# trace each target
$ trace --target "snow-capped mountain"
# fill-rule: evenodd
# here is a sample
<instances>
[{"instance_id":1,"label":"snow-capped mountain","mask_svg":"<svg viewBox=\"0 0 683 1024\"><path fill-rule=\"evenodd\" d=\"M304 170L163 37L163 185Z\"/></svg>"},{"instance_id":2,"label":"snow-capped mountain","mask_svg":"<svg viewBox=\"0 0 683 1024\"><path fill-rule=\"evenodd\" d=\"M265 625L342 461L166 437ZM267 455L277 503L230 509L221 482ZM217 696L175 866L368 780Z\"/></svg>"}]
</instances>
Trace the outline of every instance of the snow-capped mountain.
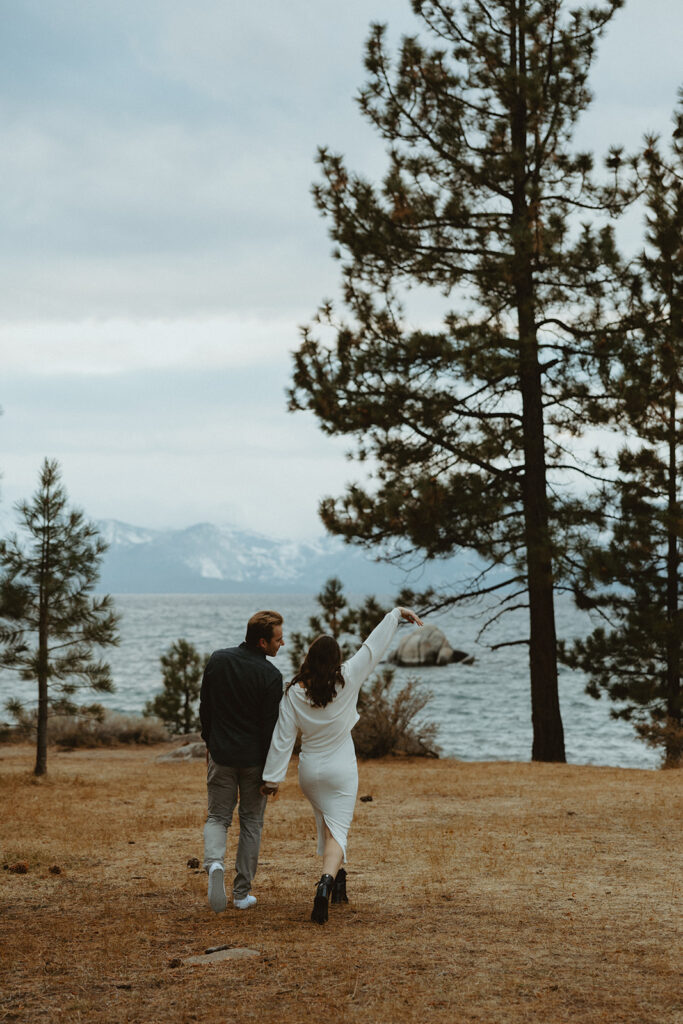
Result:
<instances>
[{"instance_id":1,"label":"snow-capped mountain","mask_svg":"<svg viewBox=\"0 0 683 1024\"><path fill-rule=\"evenodd\" d=\"M468 556L436 563L408 572L396 566L374 561L371 554L326 535L304 542L274 538L232 526L201 523L182 529L152 529L111 519L96 521L100 534L109 545L102 561L98 591L113 593L316 593L330 576L338 576L342 581L347 593L395 595L405 585L420 591L429 585L449 584L454 587L467 574ZM0 508L0 536L22 532L10 510Z\"/></svg>"},{"instance_id":2,"label":"snow-capped mountain","mask_svg":"<svg viewBox=\"0 0 683 1024\"><path fill-rule=\"evenodd\" d=\"M103 559L99 590L115 593L315 593L330 575L341 577L347 593L394 593L407 584L419 589L430 583L456 582L462 574L462 563L454 559L435 565L425 572L408 574L395 566L374 562L371 556L336 539L326 536L306 542L278 539L224 525L202 523L178 530L153 530L112 520L98 521L101 534L110 546Z\"/></svg>"}]
</instances>

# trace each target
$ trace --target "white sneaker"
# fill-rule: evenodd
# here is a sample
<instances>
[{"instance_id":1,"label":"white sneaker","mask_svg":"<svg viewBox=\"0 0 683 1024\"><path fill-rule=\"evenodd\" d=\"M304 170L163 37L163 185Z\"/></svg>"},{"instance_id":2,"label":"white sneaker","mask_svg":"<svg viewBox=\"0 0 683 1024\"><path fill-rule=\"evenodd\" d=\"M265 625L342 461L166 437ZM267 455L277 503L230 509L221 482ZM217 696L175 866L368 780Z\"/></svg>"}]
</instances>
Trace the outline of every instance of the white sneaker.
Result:
<instances>
[{"instance_id":1,"label":"white sneaker","mask_svg":"<svg viewBox=\"0 0 683 1024\"><path fill-rule=\"evenodd\" d=\"M249 893L246 897L239 899L233 899L234 906L238 909L244 910L249 908L253 906L257 903L257 898Z\"/></svg>"},{"instance_id":2,"label":"white sneaker","mask_svg":"<svg viewBox=\"0 0 683 1024\"><path fill-rule=\"evenodd\" d=\"M215 913L220 913L226 909L227 902L224 883L224 871L223 866L219 863L213 863L209 871L208 890L208 901L211 908Z\"/></svg>"}]
</instances>

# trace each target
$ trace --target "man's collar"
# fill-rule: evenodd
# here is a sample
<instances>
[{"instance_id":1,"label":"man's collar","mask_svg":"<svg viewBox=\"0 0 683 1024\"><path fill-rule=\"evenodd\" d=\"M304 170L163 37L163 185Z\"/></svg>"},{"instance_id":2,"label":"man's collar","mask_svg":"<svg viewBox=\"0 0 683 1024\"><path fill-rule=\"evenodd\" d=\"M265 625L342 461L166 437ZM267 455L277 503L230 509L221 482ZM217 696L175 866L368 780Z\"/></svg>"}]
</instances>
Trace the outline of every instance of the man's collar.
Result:
<instances>
[{"instance_id":1,"label":"man's collar","mask_svg":"<svg viewBox=\"0 0 683 1024\"><path fill-rule=\"evenodd\" d=\"M241 649L244 649L249 652L260 656L265 659L266 655L262 648L258 647L253 647L249 645L244 641L239 645Z\"/></svg>"}]
</instances>

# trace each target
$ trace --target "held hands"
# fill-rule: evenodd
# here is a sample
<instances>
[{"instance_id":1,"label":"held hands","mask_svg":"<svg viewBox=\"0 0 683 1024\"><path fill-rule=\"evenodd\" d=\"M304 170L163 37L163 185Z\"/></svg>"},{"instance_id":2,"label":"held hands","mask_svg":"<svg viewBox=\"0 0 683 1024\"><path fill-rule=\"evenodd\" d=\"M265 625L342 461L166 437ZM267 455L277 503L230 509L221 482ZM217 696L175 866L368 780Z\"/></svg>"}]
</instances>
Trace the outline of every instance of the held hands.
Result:
<instances>
[{"instance_id":1,"label":"held hands","mask_svg":"<svg viewBox=\"0 0 683 1024\"><path fill-rule=\"evenodd\" d=\"M270 784L263 782L260 787L260 793L266 797L277 794L279 788L279 784Z\"/></svg>"},{"instance_id":2,"label":"held hands","mask_svg":"<svg viewBox=\"0 0 683 1024\"><path fill-rule=\"evenodd\" d=\"M399 611L402 617L402 618L419 626L424 626L422 621L417 615L417 614L410 609L402 607L399 607Z\"/></svg>"}]
</instances>

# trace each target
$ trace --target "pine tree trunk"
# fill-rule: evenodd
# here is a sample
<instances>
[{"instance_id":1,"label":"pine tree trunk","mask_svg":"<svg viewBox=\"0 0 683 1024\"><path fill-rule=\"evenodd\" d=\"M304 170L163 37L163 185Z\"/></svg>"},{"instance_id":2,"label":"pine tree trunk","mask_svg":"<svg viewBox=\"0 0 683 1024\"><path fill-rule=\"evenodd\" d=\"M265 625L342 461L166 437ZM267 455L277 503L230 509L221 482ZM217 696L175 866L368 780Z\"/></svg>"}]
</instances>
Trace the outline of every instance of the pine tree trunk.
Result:
<instances>
[{"instance_id":1,"label":"pine tree trunk","mask_svg":"<svg viewBox=\"0 0 683 1024\"><path fill-rule=\"evenodd\" d=\"M36 759L34 774L38 776L46 774L47 770L47 732L48 710L48 622L47 607L44 595L41 587L39 620L38 651L38 699L37 722Z\"/></svg>"},{"instance_id":2,"label":"pine tree trunk","mask_svg":"<svg viewBox=\"0 0 683 1024\"><path fill-rule=\"evenodd\" d=\"M37 777L47 773L47 731L48 709L48 582L50 570L50 539L48 527L50 521L49 498L43 523L45 527L42 537L39 594L38 647L38 699L37 722L36 757L34 773Z\"/></svg>"},{"instance_id":3,"label":"pine tree trunk","mask_svg":"<svg viewBox=\"0 0 683 1024\"><path fill-rule=\"evenodd\" d=\"M183 725L184 734L189 734L191 730L191 709L189 693L189 686L187 680L184 680L184 688Z\"/></svg>"},{"instance_id":4,"label":"pine tree trunk","mask_svg":"<svg viewBox=\"0 0 683 1024\"><path fill-rule=\"evenodd\" d=\"M533 312L533 282L530 272L527 281L518 288L518 317L520 344L520 386L521 390L524 457L523 498L529 608L530 676L533 736L532 761L565 762L564 734L559 702L552 557L548 521L544 431L541 379Z\"/></svg>"},{"instance_id":5,"label":"pine tree trunk","mask_svg":"<svg viewBox=\"0 0 683 1024\"><path fill-rule=\"evenodd\" d=\"M548 526L543 421L539 368L534 345L524 341L522 348L520 381L522 394L525 465L523 491L530 627L530 672L533 733L532 760L565 762L564 735L559 703L552 564Z\"/></svg>"},{"instance_id":6,"label":"pine tree trunk","mask_svg":"<svg viewBox=\"0 0 683 1024\"><path fill-rule=\"evenodd\" d=\"M680 510L677 498L677 436L676 423L677 389L674 381L671 388L671 395L669 403L668 446L669 452L668 475L668 513L667 586L667 691L666 695L667 717L670 723L681 727L680 688L680 655L678 591L679 584L678 575L679 565L677 527L680 517ZM681 757L680 739L668 731L665 746L665 763L677 764Z\"/></svg>"},{"instance_id":7,"label":"pine tree trunk","mask_svg":"<svg viewBox=\"0 0 683 1024\"><path fill-rule=\"evenodd\" d=\"M512 203L512 230L519 343L519 379L522 404L522 420L524 463L522 491L530 616L530 674L533 736L532 760L565 762L564 736L559 704L551 547L548 522L543 403L535 320L534 253L533 233L527 191L530 185L527 163L527 122L525 1L520 0L510 39L510 54L516 80L511 116L511 134L514 175Z\"/></svg>"}]
</instances>

